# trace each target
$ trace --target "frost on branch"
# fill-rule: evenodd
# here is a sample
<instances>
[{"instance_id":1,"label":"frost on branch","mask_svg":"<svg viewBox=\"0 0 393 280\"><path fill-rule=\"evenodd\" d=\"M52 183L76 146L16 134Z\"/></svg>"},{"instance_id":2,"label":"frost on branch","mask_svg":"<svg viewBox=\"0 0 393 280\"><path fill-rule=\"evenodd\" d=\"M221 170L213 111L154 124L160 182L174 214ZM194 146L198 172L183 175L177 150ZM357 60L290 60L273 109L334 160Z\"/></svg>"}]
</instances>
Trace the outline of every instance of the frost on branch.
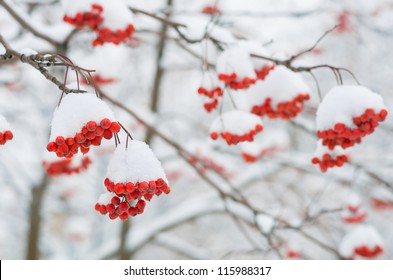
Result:
<instances>
[{"instance_id":1,"label":"frost on branch","mask_svg":"<svg viewBox=\"0 0 393 280\"><path fill-rule=\"evenodd\" d=\"M202 81L201 85L198 89L198 94L205 97L206 101L203 105L206 111L209 112L217 108L219 98L223 95L223 91L217 78L215 74L209 71L205 71L207 72L204 72Z\"/></svg>"},{"instance_id":2,"label":"frost on branch","mask_svg":"<svg viewBox=\"0 0 393 280\"><path fill-rule=\"evenodd\" d=\"M343 239L340 244L339 251L342 256L346 258L375 258L383 253L383 243L382 239L376 230L372 227L368 225L358 225L350 231Z\"/></svg>"},{"instance_id":3,"label":"frost on branch","mask_svg":"<svg viewBox=\"0 0 393 280\"><path fill-rule=\"evenodd\" d=\"M246 142L244 141L252 142L255 135L263 130L262 122L260 118L252 114L241 111L236 110L229 112L225 113L215 119L212 124L210 130L210 135L213 140L217 140L219 137L225 140L228 145L235 145L241 142Z\"/></svg>"},{"instance_id":4,"label":"frost on branch","mask_svg":"<svg viewBox=\"0 0 393 280\"><path fill-rule=\"evenodd\" d=\"M336 86L328 92L318 108L316 120L317 124L317 135L322 140L322 144L333 150L336 146L340 146L345 149L361 142L362 138L374 132L379 123L385 120L388 112L383 102L383 98L366 87L358 86Z\"/></svg>"},{"instance_id":5,"label":"frost on branch","mask_svg":"<svg viewBox=\"0 0 393 280\"><path fill-rule=\"evenodd\" d=\"M92 162L88 156L82 156L78 154L70 158L63 158L59 159L55 154L46 152L44 156L43 163L44 168L46 173L50 176L68 175L77 174L85 170L89 167Z\"/></svg>"},{"instance_id":6,"label":"frost on branch","mask_svg":"<svg viewBox=\"0 0 393 280\"><path fill-rule=\"evenodd\" d=\"M133 20L133 15L126 4L123 0L113 0L109 1L105 0L81 0L77 1L67 0L62 0L65 14L64 21L73 25L81 29L87 27L93 30L97 33L97 37L93 42L93 46L102 45L107 42L112 43L117 45L131 37L134 31Z\"/></svg>"},{"instance_id":7,"label":"frost on branch","mask_svg":"<svg viewBox=\"0 0 393 280\"><path fill-rule=\"evenodd\" d=\"M283 66L277 66L274 70L270 71L269 74L264 81L259 81L247 91L247 96L251 105L251 113L261 116L266 116L270 118L277 118L288 119L296 117L304 108L304 102L310 99L310 89L304 81L300 74L293 72L285 67Z\"/></svg>"},{"instance_id":8,"label":"frost on branch","mask_svg":"<svg viewBox=\"0 0 393 280\"><path fill-rule=\"evenodd\" d=\"M90 146L99 146L103 138L108 140L112 138L114 134L119 132L121 126L115 120L114 114L106 104L94 94L86 93L70 93L65 95L60 104L54 111L51 127L51 133L49 143L46 148L50 152L55 152L58 157L63 157L70 158L80 150L84 155L90 150Z\"/></svg>"},{"instance_id":9,"label":"frost on branch","mask_svg":"<svg viewBox=\"0 0 393 280\"><path fill-rule=\"evenodd\" d=\"M109 193L101 195L95 207L96 210L102 214L108 214L111 220L118 217L122 220L126 220L130 216L135 216L143 213L147 201L151 200L154 195L158 196L163 193L168 194L170 190L167 179L163 170L161 164L147 144L137 140L133 140L128 143L128 147L122 144L118 145L109 164L107 172L107 177L104 182L106 188Z\"/></svg>"},{"instance_id":10,"label":"frost on branch","mask_svg":"<svg viewBox=\"0 0 393 280\"><path fill-rule=\"evenodd\" d=\"M3 145L8 141L13 139L13 134L11 131L10 125L3 115L0 115L0 145Z\"/></svg>"},{"instance_id":11,"label":"frost on branch","mask_svg":"<svg viewBox=\"0 0 393 280\"><path fill-rule=\"evenodd\" d=\"M249 87L255 83L257 78L254 70L250 56L249 52L244 48L239 47L235 47L226 50L221 53L217 59L216 67L217 69L219 79L225 82L226 85L233 89L245 89Z\"/></svg>"},{"instance_id":12,"label":"frost on branch","mask_svg":"<svg viewBox=\"0 0 393 280\"><path fill-rule=\"evenodd\" d=\"M317 147L313 157L312 159L312 163L318 165L319 165L320 168L322 172L326 172L329 168L338 167L342 167L345 163L349 161L348 151L346 151L340 147L336 147L332 150L330 150L325 146L322 145L322 140L317 141Z\"/></svg>"},{"instance_id":13,"label":"frost on branch","mask_svg":"<svg viewBox=\"0 0 393 280\"><path fill-rule=\"evenodd\" d=\"M255 162L261 158L265 156L271 156L283 151L287 150L289 146L289 139L288 135L285 131L278 129L269 129L269 131L265 132L263 136L257 137L252 143L246 142L241 144L241 154L245 162L251 163Z\"/></svg>"}]
</instances>

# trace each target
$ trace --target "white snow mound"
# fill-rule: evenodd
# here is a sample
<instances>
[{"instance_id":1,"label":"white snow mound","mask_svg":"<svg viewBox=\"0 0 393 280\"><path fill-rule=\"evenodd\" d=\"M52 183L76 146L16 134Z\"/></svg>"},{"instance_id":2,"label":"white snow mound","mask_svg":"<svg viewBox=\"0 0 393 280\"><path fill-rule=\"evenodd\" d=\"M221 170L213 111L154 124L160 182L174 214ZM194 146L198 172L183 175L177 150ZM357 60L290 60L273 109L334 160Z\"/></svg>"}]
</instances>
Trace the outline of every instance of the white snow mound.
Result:
<instances>
[{"instance_id":1,"label":"white snow mound","mask_svg":"<svg viewBox=\"0 0 393 280\"><path fill-rule=\"evenodd\" d=\"M252 130L254 130L257 125L262 125L262 121L260 117L250 113L242 111L235 110L233 111L227 112L216 118L213 122L210 129L210 133L215 132L219 133L224 132L229 132L234 135L243 135L248 133Z\"/></svg>"}]
</instances>

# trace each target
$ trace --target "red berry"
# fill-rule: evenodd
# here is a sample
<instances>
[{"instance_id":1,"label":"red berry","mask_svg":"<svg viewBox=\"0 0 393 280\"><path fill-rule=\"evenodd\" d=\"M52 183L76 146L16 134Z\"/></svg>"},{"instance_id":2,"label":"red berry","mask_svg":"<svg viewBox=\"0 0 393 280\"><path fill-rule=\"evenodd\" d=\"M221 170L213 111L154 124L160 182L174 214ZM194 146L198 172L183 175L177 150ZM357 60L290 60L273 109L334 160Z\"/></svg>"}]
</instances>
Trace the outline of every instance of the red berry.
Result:
<instances>
[{"instance_id":1,"label":"red berry","mask_svg":"<svg viewBox=\"0 0 393 280\"><path fill-rule=\"evenodd\" d=\"M119 132L121 127L120 127L119 123L115 122L112 122L111 126L110 127L110 131L113 133L117 133Z\"/></svg>"},{"instance_id":2,"label":"red berry","mask_svg":"<svg viewBox=\"0 0 393 280\"><path fill-rule=\"evenodd\" d=\"M100 123L100 126L104 129L108 129L111 125L111 121L108 119L107 118L103 119Z\"/></svg>"}]
</instances>

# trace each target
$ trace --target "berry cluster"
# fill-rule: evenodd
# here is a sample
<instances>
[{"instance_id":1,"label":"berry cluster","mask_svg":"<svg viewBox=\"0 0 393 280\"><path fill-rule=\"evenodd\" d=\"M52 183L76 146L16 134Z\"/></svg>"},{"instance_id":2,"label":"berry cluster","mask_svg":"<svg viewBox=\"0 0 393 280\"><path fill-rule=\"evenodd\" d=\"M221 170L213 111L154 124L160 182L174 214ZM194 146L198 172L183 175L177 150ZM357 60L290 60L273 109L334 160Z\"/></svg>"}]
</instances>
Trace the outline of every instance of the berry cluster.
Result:
<instances>
[{"instance_id":1,"label":"berry cluster","mask_svg":"<svg viewBox=\"0 0 393 280\"><path fill-rule=\"evenodd\" d=\"M102 11L103 13L103 7L100 5L96 4L92 4L91 6L91 10L86 12L79 12L75 15L73 16L65 15L63 19L66 22L77 27L77 28L82 29L85 27L88 27L94 30L97 30L99 25L103 22Z\"/></svg>"},{"instance_id":2,"label":"berry cluster","mask_svg":"<svg viewBox=\"0 0 393 280\"><path fill-rule=\"evenodd\" d=\"M293 250L288 250L286 253L286 257L289 259L297 259L301 258L301 256L300 252Z\"/></svg>"},{"instance_id":3,"label":"berry cluster","mask_svg":"<svg viewBox=\"0 0 393 280\"><path fill-rule=\"evenodd\" d=\"M359 205L354 206L352 205L348 205L346 211L343 216L343 222L351 224L354 224L363 222L367 216L367 213L361 209Z\"/></svg>"},{"instance_id":4,"label":"berry cluster","mask_svg":"<svg viewBox=\"0 0 393 280\"><path fill-rule=\"evenodd\" d=\"M3 145L8 141L13 139L13 133L9 130L7 130L2 133L1 131L0 134L0 145Z\"/></svg>"},{"instance_id":5,"label":"berry cluster","mask_svg":"<svg viewBox=\"0 0 393 280\"><path fill-rule=\"evenodd\" d=\"M203 156L201 156L195 157L193 156L189 158L190 163L195 166L198 166L199 170L204 174L208 170L210 169L223 176L227 178L231 177L230 176L230 175L223 166L215 162L211 159L207 157Z\"/></svg>"},{"instance_id":6,"label":"berry cluster","mask_svg":"<svg viewBox=\"0 0 393 280\"><path fill-rule=\"evenodd\" d=\"M112 30L108 28L101 28L97 29L97 38L92 42L93 46L99 46L104 44L105 43L112 43L116 45L117 45L131 37L135 29L133 25L129 24L123 29Z\"/></svg>"},{"instance_id":7,"label":"berry cluster","mask_svg":"<svg viewBox=\"0 0 393 280\"><path fill-rule=\"evenodd\" d=\"M216 15L221 14L221 10L216 6L212 5L208 5L208 6L203 7L202 12L203 14L212 15Z\"/></svg>"},{"instance_id":8,"label":"berry cluster","mask_svg":"<svg viewBox=\"0 0 393 280\"><path fill-rule=\"evenodd\" d=\"M93 82L98 86L101 86L111 84L116 82L116 79L114 78L106 78L102 76L99 74L96 74L92 75ZM88 84L86 80L82 80L81 83L85 85L87 85Z\"/></svg>"},{"instance_id":9,"label":"berry cluster","mask_svg":"<svg viewBox=\"0 0 393 280\"><path fill-rule=\"evenodd\" d=\"M318 164L322 172L326 172L329 168L338 167L342 167L345 163L349 161L349 159L347 155L341 155L335 156L331 154L325 153L320 160L317 156L312 159L312 163L314 164Z\"/></svg>"},{"instance_id":10,"label":"berry cluster","mask_svg":"<svg viewBox=\"0 0 393 280\"><path fill-rule=\"evenodd\" d=\"M129 216L135 216L143 213L146 204L145 200L150 201L154 195L158 196L163 193L167 194L171 191L168 185L162 178L154 181L144 182L138 182L134 183L130 182L122 183L114 183L109 178L105 178L104 184L109 192L114 193L110 203L104 204L97 203L94 208L103 215L108 214L110 219L115 219L119 217L122 220L127 220Z\"/></svg>"},{"instance_id":11,"label":"berry cluster","mask_svg":"<svg viewBox=\"0 0 393 280\"><path fill-rule=\"evenodd\" d=\"M213 110L217 108L218 104L218 98L222 96L223 94L223 92L221 88L220 87L216 87L211 90L209 90L203 87L199 87L198 90L198 94L203 95L211 99L211 101L210 102L206 102L204 103L204 107L207 112L211 112Z\"/></svg>"},{"instance_id":12,"label":"berry cluster","mask_svg":"<svg viewBox=\"0 0 393 280\"><path fill-rule=\"evenodd\" d=\"M256 79L252 78L246 77L242 79L238 79L238 77L236 73L228 74L220 73L218 76L219 80L223 81L225 84L231 88L236 90L241 89L246 89L250 87L252 85L256 83Z\"/></svg>"},{"instance_id":13,"label":"berry cluster","mask_svg":"<svg viewBox=\"0 0 393 280\"><path fill-rule=\"evenodd\" d=\"M248 163L252 163L255 162L262 157L269 154L274 154L282 150L281 148L277 147L270 147L268 148L263 149L257 154L253 155L249 153L245 152L242 152L241 154L243 158L244 161Z\"/></svg>"},{"instance_id":14,"label":"berry cluster","mask_svg":"<svg viewBox=\"0 0 393 280\"><path fill-rule=\"evenodd\" d=\"M366 109L364 113L361 116L352 118L354 124L356 128L351 128L347 127L344 123L339 123L335 124L334 129L330 129L322 131L318 130L317 136L322 139L322 144L326 146L331 150L337 145L345 149L354 145L361 142L361 138L373 133L379 122L384 121L387 115L387 110L383 109L377 114L373 109Z\"/></svg>"},{"instance_id":15,"label":"berry cluster","mask_svg":"<svg viewBox=\"0 0 393 280\"><path fill-rule=\"evenodd\" d=\"M56 176L64 174L69 175L76 173L80 173L82 171L87 169L92 162L89 157L85 156L81 161L81 165L79 166L72 166L72 159L62 159L58 161L53 162L49 162L43 161L43 165L47 174L51 176Z\"/></svg>"},{"instance_id":16,"label":"berry cluster","mask_svg":"<svg viewBox=\"0 0 393 280\"><path fill-rule=\"evenodd\" d=\"M235 145L239 143L240 142L244 142L246 141L251 142L255 139L254 138L255 135L263 130L263 126L259 124L257 124L254 129L242 135L236 135L229 132L228 131L219 133L215 132L211 132L210 136L213 140L217 140L219 136L224 139L227 143L229 145Z\"/></svg>"},{"instance_id":17,"label":"berry cluster","mask_svg":"<svg viewBox=\"0 0 393 280\"><path fill-rule=\"evenodd\" d=\"M378 198L372 198L371 203L374 209L381 210L393 209L393 201L389 201Z\"/></svg>"},{"instance_id":18,"label":"berry cluster","mask_svg":"<svg viewBox=\"0 0 393 280\"><path fill-rule=\"evenodd\" d=\"M101 144L102 138L108 139L112 138L114 133L118 133L120 130L120 126L118 122L111 122L109 119L105 118L98 124L94 121L90 121L83 127L79 133L75 134L75 136L66 138L62 136L57 136L55 140L51 142L47 145L47 150L50 152L55 152L58 157L62 157L71 158L75 154L77 154L79 149L84 154L88 153L91 145L95 146L99 146Z\"/></svg>"},{"instance_id":19,"label":"berry cluster","mask_svg":"<svg viewBox=\"0 0 393 280\"><path fill-rule=\"evenodd\" d=\"M361 245L363 246L356 247L354 251L355 254L366 258L374 258L383 253L383 249L380 245L376 245L374 248L370 248L366 245Z\"/></svg>"},{"instance_id":20,"label":"berry cluster","mask_svg":"<svg viewBox=\"0 0 393 280\"><path fill-rule=\"evenodd\" d=\"M273 64L269 65L267 65L262 67L262 68L255 70L256 75L259 80L264 80L267 75L268 75L270 71L275 69L275 65Z\"/></svg>"},{"instance_id":21,"label":"berry cluster","mask_svg":"<svg viewBox=\"0 0 393 280\"><path fill-rule=\"evenodd\" d=\"M310 95L306 93L302 94L298 94L295 98L290 101L278 103L275 109L271 103L271 98L266 98L264 104L257 106L257 105L252 107L251 112L259 116L267 116L270 118L277 118L288 119L296 117L304 108L304 102L310 99Z\"/></svg>"}]
</instances>

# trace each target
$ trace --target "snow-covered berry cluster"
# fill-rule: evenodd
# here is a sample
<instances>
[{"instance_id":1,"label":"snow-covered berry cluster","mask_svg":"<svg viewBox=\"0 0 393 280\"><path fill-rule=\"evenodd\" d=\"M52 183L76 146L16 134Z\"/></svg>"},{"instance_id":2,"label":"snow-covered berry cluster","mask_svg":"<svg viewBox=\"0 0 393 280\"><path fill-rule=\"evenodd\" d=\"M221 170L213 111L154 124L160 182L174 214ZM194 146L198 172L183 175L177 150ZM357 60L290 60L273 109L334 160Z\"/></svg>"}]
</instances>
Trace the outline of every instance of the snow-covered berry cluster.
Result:
<instances>
[{"instance_id":1,"label":"snow-covered berry cluster","mask_svg":"<svg viewBox=\"0 0 393 280\"><path fill-rule=\"evenodd\" d=\"M70 93L65 96L60 104L56 109L53 116L51 127L51 132L50 141L46 149L50 152L54 152L59 157L63 157L70 158L80 150L83 154L88 153L91 146L99 146L103 138L106 139L111 139L114 135L120 131L120 125L115 120L113 113L107 105L95 95L88 93L78 94Z\"/></svg>"},{"instance_id":2,"label":"snow-covered berry cluster","mask_svg":"<svg viewBox=\"0 0 393 280\"><path fill-rule=\"evenodd\" d=\"M217 108L219 98L223 96L223 91L219 84L219 82L214 74L208 71L204 73L204 74L201 86L198 89L198 94L205 97L207 100L203 105L206 111L209 112Z\"/></svg>"},{"instance_id":3,"label":"snow-covered berry cluster","mask_svg":"<svg viewBox=\"0 0 393 280\"><path fill-rule=\"evenodd\" d=\"M246 112L234 110L230 112L225 113L214 120L210 129L210 136L213 140L217 140L219 137L225 140L228 145L235 145L241 142L249 142L253 141L255 135L263 130L262 122L260 118L256 116Z\"/></svg>"},{"instance_id":4,"label":"snow-covered berry cluster","mask_svg":"<svg viewBox=\"0 0 393 280\"><path fill-rule=\"evenodd\" d=\"M247 97L250 103L250 111L254 114L261 116L266 116L273 119L277 118L286 119L290 119L295 117L303 110L305 101L310 100L310 89L305 83L300 75L291 71L283 66L277 66L274 70L270 71L269 74L264 81L259 81L247 91Z\"/></svg>"},{"instance_id":5,"label":"snow-covered berry cluster","mask_svg":"<svg viewBox=\"0 0 393 280\"><path fill-rule=\"evenodd\" d=\"M381 188L374 188L372 193L371 196L371 203L372 207L376 210L392 210L393 208L393 193L385 189Z\"/></svg>"},{"instance_id":6,"label":"snow-covered berry cluster","mask_svg":"<svg viewBox=\"0 0 393 280\"><path fill-rule=\"evenodd\" d=\"M270 72L271 71L275 69L275 65L273 64L269 64L271 65L264 65L261 67L257 69L255 69L256 74L258 79L260 80L264 80Z\"/></svg>"},{"instance_id":7,"label":"snow-covered berry cluster","mask_svg":"<svg viewBox=\"0 0 393 280\"><path fill-rule=\"evenodd\" d=\"M133 20L133 16L131 12L124 1L120 0L113 0L109 1L103 0L81 0L77 1L67 0L62 0L65 14L64 21L73 25L81 29L87 27L96 32L97 37L93 42L93 46L103 45L105 43L109 43L118 44L130 38L134 31Z\"/></svg>"},{"instance_id":8,"label":"snow-covered berry cluster","mask_svg":"<svg viewBox=\"0 0 393 280\"><path fill-rule=\"evenodd\" d=\"M170 191L165 174L160 163L146 143L136 140L131 140L127 147L122 144L118 145L108 166L107 177L104 182L105 187L109 193L102 194L94 208L102 214L108 214L110 219L120 218L122 220L126 220L131 216L135 216L143 213L147 201L150 201L155 196L159 196L162 194L168 194Z\"/></svg>"},{"instance_id":9,"label":"snow-covered berry cluster","mask_svg":"<svg viewBox=\"0 0 393 280\"><path fill-rule=\"evenodd\" d=\"M349 157L347 152L345 151L340 147L336 147L332 150L330 150L325 146L322 145L322 140L319 140L317 144L317 148L312 159L312 163L318 165L319 165L320 168L322 172L326 172L329 168L337 167L341 167L347 162L349 162Z\"/></svg>"},{"instance_id":10,"label":"snow-covered berry cluster","mask_svg":"<svg viewBox=\"0 0 393 280\"><path fill-rule=\"evenodd\" d=\"M0 115L0 145L3 145L8 141L13 139L13 134L10 129L10 125L4 116Z\"/></svg>"},{"instance_id":11,"label":"snow-covered berry cluster","mask_svg":"<svg viewBox=\"0 0 393 280\"><path fill-rule=\"evenodd\" d=\"M362 138L374 132L375 128L387 117L388 112L381 97L367 88L360 86L338 86L329 91L318 108L317 115L317 136L322 140L322 144L333 150L335 146L340 146L345 149L361 142Z\"/></svg>"},{"instance_id":12,"label":"snow-covered berry cluster","mask_svg":"<svg viewBox=\"0 0 393 280\"><path fill-rule=\"evenodd\" d=\"M52 153L48 153L48 155L43 161L43 165L47 174L52 177L62 175L66 175L77 174L82 171L87 170L91 163L92 163L91 159L87 156L81 157L73 157L69 159L65 158L66 159L58 159L56 156L52 157Z\"/></svg>"},{"instance_id":13,"label":"snow-covered berry cluster","mask_svg":"<svg viewBox=\"0 0 393 280\"><path fill-rule=\"evenodd\" d=\"M339 251L342 256L349 259L360 258L364 258L368 259L375 258L381 255L384 252L382 239L378 233L373 227L369 225L362 225L357 225L350 231L344 237L339 247Z\"/></svg>"},{"instance_id":14,"label":"snow-covered berry cluster","mask_svg":"<svg viewBox=\"0 0 393 280\"><path fill-rule=\"evenodd\" d=\"M342 213L342 218L344 223L351 224L355 224L362 223L365 219L367 217L367 213L359 204L355 205L348 204Z\"/></svg>"},{"instance_id":15,"label":"snow-covered berry cluster","mask_svg":"<svg viewBox=\"0 0 393 280\"><path fill-rule=\"evenodd\" d=\"M238 47L234 47L223 51L220 55L217 60L216 67L218 74L218 78L222 81L229 87L236 90L240 89L244 89L248 88L256 82L257 78L250 58L250 54L246 50L245 48Z\"/></svg>"}]
</instances>

